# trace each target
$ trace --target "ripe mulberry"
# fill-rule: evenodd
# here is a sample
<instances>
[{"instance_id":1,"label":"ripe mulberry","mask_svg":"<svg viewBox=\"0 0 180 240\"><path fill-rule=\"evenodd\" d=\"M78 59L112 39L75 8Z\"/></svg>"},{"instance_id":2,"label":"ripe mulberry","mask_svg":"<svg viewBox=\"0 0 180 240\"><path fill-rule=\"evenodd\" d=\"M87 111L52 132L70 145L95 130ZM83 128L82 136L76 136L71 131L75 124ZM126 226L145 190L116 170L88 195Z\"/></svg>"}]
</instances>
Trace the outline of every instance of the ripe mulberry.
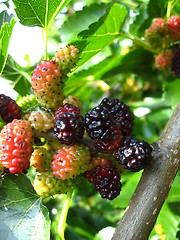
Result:
<instances>
[{"instance_id":1,"label":"ripe mulberry","mask_svg":"<svg viewBox=\"0 0 180 240\"><path fill-rule=\"evenodd\" d=\"M115 121L117 125L118 125L122 128L121 129L123 136L126 136L131 134L133 129L134 123L134 117L131 111L130 110L129 106L124 103L118 99L110 99L104 98L101 103L100 106L101 104L104 108L109 109L109 110Z\"/></svg>"},{"instance_id":2,"label":"ripe mulberry","mask_svg":"<svg viewBox=\"0 0 180 240\"><path fill-rule=\"evenodd\" d=\"M135 172L142 170L147 165L148 165L152 158L151 152L152 154L152 148L146 141L140 140L133 138L129 137L125 139L123 146L120 147L116 152L116 158L119 162L119 163L123 165L125 169Z\"/></svg>"},{"instance_id":3,"label":"ripe mulberry","mask_svg":"<svg viewBox=\"0 0 180 240\"><path fill-rule=\"evenodd\" d=\"M95 148L99 151L105 153L113 152L117 150L116 149L120 147L122 139L123 139L122 135L121 134L119 139L112 140L100 141L96 141L94 144Z\"/></svg>"},{"instance_id":4,"label":"ripe mulberry","mask_svg":"<svg viewBox=\"0 0 180 240\"><path fill-rule=\"evenodd\" d=\"M15 119L11 122L4 126L0 133L0 160L5 168L8 168L10 173L22 173L24 169L25 170L29 168L30 162L30 158L33 151L33 146L32 148L33 140L33 136L32 129L29 122L25 120L19 120Z\"/></svg>"},{"instance_id":5,"label":"ripe mulberry","mask_svg":"<svg viewBox=\"0 0 180 240\"><path fill-rule=\"evenodd\" d=\"M103 141L115 139L120 139L125 135L130 135L132 131L134 124L134 117L130 110L128 106L121 101L117 99L112 99L110 100L106 98L104 98L100 104L96 107L89 111L85 116L85 122L86 130L88 134L91 138L99 141Z\"/></svg>"},{"instance_id":6,"label":"ripe mulberry","mask_svg":"<svg viewBox=\"0 0 180 240\"><path fill-rule=\"evenodd\" d=\"M69 104L65 104L65 105L59 108L55 113L55 117L54 132L57 138L58 139L59 139L61 143L66 144L73 144L77 143L83 138L84 132L84 122L83 117L80 113L80 109L79 109L74 106Z\"/></svg>"},{"instance_id":7,"label":"ripe mulberry","mask_svg":"<svg viewBox=\"0 0 180 240\"><path fill-rule=\"evenodd\" d=\"M173 76L178 77L180 77L180 49L178 48L177 47L174 51L174 55L172 63L172 72Z\"/></svg>"},{"instance_id":8,"label":"ripe mulberry","mask_svg":"<svg viewBox=\"0 0 180 240\"><path fill-rule=\"evenodd\" d=\"M76 145L70 146L65 145L57 151L53 158L52 164L53 174L54 176L59 178L63 180L71 178L73 179L74 178L78 175L90 169L91 165L90 153L88 148L81 144L80 145Z\"/></svg>"},{"instance_id":9,"label":"ripe mulberry","mask_svg":"<svg viewBox=\"0 0 180 240\"><path fill-rule=\"evenodd\" d=\"M3 94L0 94L0 114L3 120L7 123L12 122L13 119L20 119L21 117L21 109L14 100L7 96Z\"/></svg>"},{"instance_id":10,"label":"ripe mulberry","mask_svg":"<svg viewBox=\"0 0 180 240\"><path fill-rule=\"evenodd\" d=\"M84 173L85 178L87 178L89 182L93 184L95 188L100 194L102 198L106 198L107 199L112 200L117 197L120 193L121 189L120 175L115 166L106 158L102 156L97 156L99 157L93 157L92 162L95 167L91 170Z\"/></svg>"}]
</instances>

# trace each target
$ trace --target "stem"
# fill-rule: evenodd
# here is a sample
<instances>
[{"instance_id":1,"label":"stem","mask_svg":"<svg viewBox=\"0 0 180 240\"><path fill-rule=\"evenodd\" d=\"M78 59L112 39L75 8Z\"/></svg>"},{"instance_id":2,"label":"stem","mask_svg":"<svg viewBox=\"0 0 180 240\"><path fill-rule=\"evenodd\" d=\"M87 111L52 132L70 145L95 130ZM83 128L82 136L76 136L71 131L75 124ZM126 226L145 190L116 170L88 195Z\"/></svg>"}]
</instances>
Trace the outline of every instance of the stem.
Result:
<instances>
[{"instance_id":1,"label":"stem","mask_svg":"<svg viewBox=\"0 0 180 240\"><path fill-rule=\"evenodd\" d=\"M171 12L172 5L172 1L170 1L168 2L167 11L167 21L169 19Z\"/></svg>"},{"instance_id":2,"label":"stem","mask_svg":"<svg viewBox=\"0 0 180 240\"><path fill-rule=\"evenodd\" d=\"M179 0L172 0L168 2L167 11L167 15L166 13L167 17L167 21L168 20L171 14L172 9L173 9L178 1Z\"/></svg>"},{"instance_id":3,"label":"stem","mask_svg":"<svg viewBox=\"0 0 180 240\"><path fill-rule=\"evenodd\" d=\"M45 32L45 46L44 59L48 60L47 47L48 39L48 35L49 29L50 28L46 27Z\"/></svg>"},{"instance_id":4,"label":"stem","mask_svg":"<svg viewBox=\"0 0 180 240\"><path fill-rule=\"evenodd\" d=\"M64 203L63 206L60 216L59 222L58 225L58 232L60 236L61 240L65 240L64 235L65 226L68 212L71 200L73 193L73 189L74 191L73 186L69 191L67 195Z\"/></svg>"},{"instance_id":5,"label":"stem","mask_svg":"<svg viewBox=\"0 0 180 240\"><path fill-rule=\"evenodd\" d=\"M121 36L125 38L127 38L131 40L136 44L139 46L140 46L149 51L153 53L157 53L158 52L154 49L148 44L143 40L141 40L141 39L134 36L129 33L122 33Z\"/></svg>"}]
</instances>

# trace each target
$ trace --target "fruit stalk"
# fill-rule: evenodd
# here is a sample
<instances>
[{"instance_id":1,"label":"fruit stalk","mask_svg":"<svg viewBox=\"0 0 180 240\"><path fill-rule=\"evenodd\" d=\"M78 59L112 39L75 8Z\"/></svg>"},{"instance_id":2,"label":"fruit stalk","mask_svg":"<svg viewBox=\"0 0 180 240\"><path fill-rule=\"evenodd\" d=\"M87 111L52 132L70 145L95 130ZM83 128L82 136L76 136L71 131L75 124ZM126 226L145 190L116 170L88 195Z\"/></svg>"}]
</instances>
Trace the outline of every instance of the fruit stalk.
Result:
<instances>
[{"instance_id":1,"label":"fruit stalk","mask_svg":"<svg viewBox=\"0 0 180 240\"><path fill-rule=\"evenodd\" d=\"M160 211L167 197L175 177L180 166L180 124L179 126L180 118L180 102L165 128L162 132L159 138L156 142L152 144L153 148L153 158L151 162L144 171L137 187L123 216L118 223L114 234L112 240L122 239L127 240L138 240L140 239L147 240L153 228Z\"/></svg>"},{"instance_id":2,"label":"fruit stalk","mask_svg":"<svg viewBox=\"0 0 180 240\"><path fill-rule=\"evenodd\" d=\"M58 232L61 239L61 240L65 240L64 235L66 221L69 208L71 200L73 193L73 189L74 191L73 187L71 187L66 197L65 201L63 205L62 211L60 215L58 226Z\"/></svg>"}]
</instances>

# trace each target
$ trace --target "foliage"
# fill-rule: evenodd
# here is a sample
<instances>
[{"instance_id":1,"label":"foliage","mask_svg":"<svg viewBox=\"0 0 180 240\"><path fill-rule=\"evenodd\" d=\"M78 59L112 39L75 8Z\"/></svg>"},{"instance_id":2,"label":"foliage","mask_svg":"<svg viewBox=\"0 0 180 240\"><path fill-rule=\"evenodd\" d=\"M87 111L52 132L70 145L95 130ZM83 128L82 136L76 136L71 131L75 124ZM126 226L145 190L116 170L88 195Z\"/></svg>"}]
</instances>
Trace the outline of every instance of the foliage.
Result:
<instances>
[{"instance_id":1,"label":"foliage","mask_svg":"<svg viewBox=\"0 0 180 240\"><path fill-rule=\"evenodd\" d=\"M104 97L117 98L121 99L128 104L135 114L135 124L134 135L151 143L156 140L170 117L174 108L180 100L179 93L180 82L179 78L155 69L154 62L156 52L144 39L144 33L155 18L160 17L167 19L168 15L179 14L180 8L178 1L156 1L152 0L126 1L100 1L87 0L81 1L71 0L31 0L21 1L13 0L15 12L13 16L10 12L8 1L1 2L7 8L0 13L0 74L3 79L8 81L17 93L19 98L31 93L30 84L30 77L36 63L30 63L26 68L19 65L8 52L9 43L16 21L30 29L35 26L42 28L45 50L43 58L50 58L58 48L59 44L64 45L68 43L74 44L81 50L79 63L70 75L65 87L65 95L77 95L83 104L83 115ZM34 191L28 178L24 174L17 176L6 175L2 178L0 184L0 233L1 239L41 239L59 239L58 230L59 216L63 205L64 197L60 195L53 198L41 199ZM122 173L122 192L119 197L111 201L103 200L85 180L76 187L71 203L68 215L65 236L67 240L80 240L87 239L102 240L102 229L107 235L107 230L113 230L128 204L141 175L141 173ZM161 235L166 235L166 239L175 239L179 231L180 215L179 200L180 190L179 186L180 174L178 174L149 239L159 239ZM53 44L54 50L48 48L48 43ZM81 10L76 10L77 3L81 5ZM33 173L29 172L30 178L33 178ZM163 228L159 232L159 226ZM52 224L50 230L50 219Z\"/></svg>"}]
</instances>

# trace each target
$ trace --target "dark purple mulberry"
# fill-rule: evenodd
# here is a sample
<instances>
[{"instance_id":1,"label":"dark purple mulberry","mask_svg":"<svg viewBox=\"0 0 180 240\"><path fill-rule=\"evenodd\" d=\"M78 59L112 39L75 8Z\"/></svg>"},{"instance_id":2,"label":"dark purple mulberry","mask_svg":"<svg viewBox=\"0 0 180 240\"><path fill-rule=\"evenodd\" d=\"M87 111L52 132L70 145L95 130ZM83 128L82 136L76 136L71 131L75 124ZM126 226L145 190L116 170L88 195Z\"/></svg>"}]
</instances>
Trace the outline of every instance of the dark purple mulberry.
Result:
<instances>
[{"instance_id":1,"label":"dark purple mulberry","mask_svg":"<svg viewBox=\"0 0 180 240\"><path fill-rule=\"evenodd\" d=\"M66 144L71 144L79 142L83 137L84 133L84 122L83 117L80 113L80 110L74 106L69 104L65 104L65 105L59 108L55 113L55 119L54 132L56 136L60 141L61 143Z\"/></svg>"},{"instance_id":2,"label":"dark purple mulberry","mask_svg":"<svg viewBox=\"0 0 180 240\"><path fill-rule=\"evenodd\" d=\"M178 48L174 50L174 55L172 63L172 74L176 77L180 77L180 48Z\"/></svg>"},{"instance_id":3,"label":"dark purple mulberry","mask_svg":"<svg viewBox=\"0 0 180 240\"><path fill-rule=\"evenodd\" d=\"M152 152L152 148L146 141L140 140L133 138L129 137L127 138L126 138L123 144L123 146L119 147L116 152L116 158L119 162L119 163L123 165L125 169L135 172L142 170L150 162L152 158L151 154Z\"/></svg>"},{"instance_id":4,"label":"dark purple mulberry","mask_svg":"<svg viewBox=\"0 0 180 240\"><path fill-rule=\"evenodd\" d=\"M12 122L13 119L20 119L21 117L21 109L14 100L10 98L10 97L3 94L0 94L0 114L3 120L8 123L11 122Z\"/></svg>"},{"instance_id":5,"label":"dark purple mulberry","mask_svg":"<svg viewBox=\"0 0 180 240\"><path fill-rule=\"evenodd\" d=\"M88 112L85 116L85 122L86 130L89 136L93 139L100 141L104 141L117 139L121 139L123 134L123 136L130 135L132 131L134 123L134 117L130 110L128 106L121 101L117 99L112 99L110 100L106 98L104 98L100 104Z\"/></svg>"},{"instance_id":6,"label":"dark purple mulberry","mask_svg":"<svg viewBox=\"0 0 180 240\"><path fill-rule=\"evenodd\" d=\"M118 99L110 99L104 98L101 103L100 105L109 110L115 121L117 125L120 125L121 129L122 132L124 136L130 135L132 132L134 124L134 117L131 111L130 110L129 106L124 103Z\"/></svg>"},{"instance_id":7,"label":"dark purple mulberry","mask_svg":"<svg viewBox=\"0 0 180 240\"><path fill-rule=\"evenodd\" d=\"M98 164L92 170L88 171L86 171L84 175L86 179L93 184L95 188L100 194L102 198L106 198L107 199L112 200L117 197L120 193L121 189L120 175L118 171L114 165L113 166L112 162L107 159L103 157L99 156L98 158L95 157L91 160L95 163L93 164Z\"/></svg>"}]
</instances>

